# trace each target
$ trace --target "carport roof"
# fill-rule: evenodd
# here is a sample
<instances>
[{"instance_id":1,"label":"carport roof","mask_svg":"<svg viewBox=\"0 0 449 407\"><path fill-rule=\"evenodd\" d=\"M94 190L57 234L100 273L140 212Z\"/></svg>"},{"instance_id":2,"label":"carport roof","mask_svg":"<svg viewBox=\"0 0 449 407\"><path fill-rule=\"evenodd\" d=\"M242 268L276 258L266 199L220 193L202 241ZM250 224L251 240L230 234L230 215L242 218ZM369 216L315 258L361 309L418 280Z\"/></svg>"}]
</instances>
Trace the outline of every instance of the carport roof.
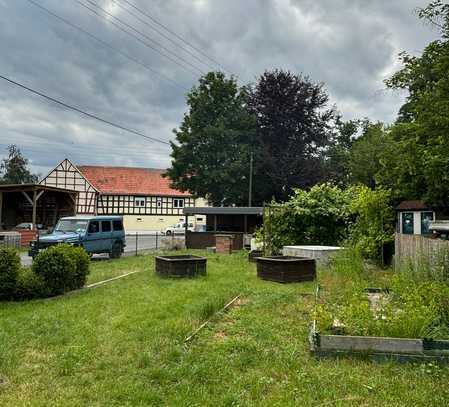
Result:
<instances>
[{"instance_id":1,"label":"carport roof","mask_svg":"<svg viewBox=\"0 0 449 407\"><path fill-rule=\"evenodd\" d=\"M24 192L43 191L41 190L60 192L73 194L77 194L76 191L60 188L49 186L38 184L5 184L0 186L0 192Z\"/></svg>"},{"instance_id":2,"label":"carport roof","mask_svg":"<svg viewBox=\"0 0 449 407\"><path fill-rule=\"evenodd\" d=\"M263 207L185 207L183 211L183 215L263 215Z\"/></svg>"}]
</instances>

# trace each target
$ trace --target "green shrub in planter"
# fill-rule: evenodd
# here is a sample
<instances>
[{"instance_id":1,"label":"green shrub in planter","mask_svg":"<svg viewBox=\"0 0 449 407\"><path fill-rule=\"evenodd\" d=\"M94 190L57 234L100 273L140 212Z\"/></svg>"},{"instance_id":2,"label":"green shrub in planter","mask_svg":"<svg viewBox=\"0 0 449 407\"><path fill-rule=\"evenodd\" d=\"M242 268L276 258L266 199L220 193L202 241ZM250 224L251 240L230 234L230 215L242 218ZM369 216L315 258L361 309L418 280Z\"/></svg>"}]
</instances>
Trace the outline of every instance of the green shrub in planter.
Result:
<instances>
[{"instance_id":1,"label":"green shrub in planter","mask_svg":"<svg viewBox=\"0 0 449 407\"><path fill-rule=\"evenodd\" d=\"M16 250L9 248L0 248L0 300L8 300L13 298L15 291L16 287L17 279L21 266L20 257Z\"/></svg>"},{"instance_id":2,"label":"green shrub in planter","mask_svg":"<svg viewBox=\"0 0 449 407\"><path fill-rule=\"evenodd\" d=\"M73 247L68 245L56 245L58 246L51 247L43 251L37 255L33 263L32 270L38 276L42 278L48 291L48 295L58 295L71 290L75 285L77 266L75 259L72 253Z\"/></svg>"},{"instance_id":3,"label":"green shrub in planter","mask_svg":"<svg viewBox=\"0 0 449 407\"><path fill-rule=\"evenodd\" d=\"M88 275L90 271L89 267L90 265L90 257L83 247L68 247L67 252L70 257L74 260L76 265L76 269L74 277L72 283L71 289L78 289L84 286L86 282Z\"/></svg>"},{"instance_id":4,"label":"green shrub in planter","mask_svg":"<svg viewBox=\"0 0 449 407\"><path fill-rule=\"evenodd\" d=\"M26 300L36 298L43 298L48 296L48 291L44 279L40 276L33 272L33 270L29 268L22 268L18 275L15 294L15 300Z\"/></svg>"}]
</instances>

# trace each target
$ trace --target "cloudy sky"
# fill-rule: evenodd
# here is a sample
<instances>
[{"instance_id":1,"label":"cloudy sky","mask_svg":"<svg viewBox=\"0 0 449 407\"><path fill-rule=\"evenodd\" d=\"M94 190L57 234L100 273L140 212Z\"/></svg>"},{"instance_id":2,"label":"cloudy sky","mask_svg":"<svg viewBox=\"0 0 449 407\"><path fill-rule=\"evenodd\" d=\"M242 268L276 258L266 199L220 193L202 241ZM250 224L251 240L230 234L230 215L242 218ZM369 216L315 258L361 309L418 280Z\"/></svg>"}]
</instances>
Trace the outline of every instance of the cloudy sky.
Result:
<instances>
[{"instance_id":1,"label":"cloudy sky","mask_svg":"<svg viewBox=\"0 0 449 407\"><path fill-rule=\"evenodd\" d=\"M178 126L186 109L185 94L196 82L201 74L211 69L225 69L239 78L240 84L254 81L266 69L280 68L307 74L315 81L324 82L333 102L346 119L366 117L387 122L394 120L404 95L384 89L383 80L398 68L397 55L401 50L417 55L438 33L418 20L415 9L426 4L426 0L112 0L0 0L0 75L4 76L108 120L150 136L165 140L173 138L172 129ZM0 157L5 155L7 144L17 144L31 161L33 170L43 174L66 157L78 164L141 166L163 168L169 165L170 147L108 126L63 109L0 79ZM52 13L85 31L80 31L31 3L45 7ZM175 36L158 24L168 27ZM184 38L194 49L179 39ZM95 36L101 43L84 32Z\"/></svg>"}]
</instances>

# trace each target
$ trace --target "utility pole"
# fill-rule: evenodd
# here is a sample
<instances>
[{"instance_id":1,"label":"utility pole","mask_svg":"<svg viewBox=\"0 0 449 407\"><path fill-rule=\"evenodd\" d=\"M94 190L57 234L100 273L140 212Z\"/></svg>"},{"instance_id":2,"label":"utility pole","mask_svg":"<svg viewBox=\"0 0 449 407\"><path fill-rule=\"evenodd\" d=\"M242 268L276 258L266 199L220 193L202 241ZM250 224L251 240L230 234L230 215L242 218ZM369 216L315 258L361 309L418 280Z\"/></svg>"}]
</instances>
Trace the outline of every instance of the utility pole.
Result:
<instances>
[{"instance_id":1,"label":"utility pole","mask_svg":"<svg viewBox=\"0 0 449 407\"><path fill-rule=\"evenodd\" d=\"M253 169L253 152L251 152L250 157L250 165L249 184L249 188L248 203L248 207L251 207L252 205L252 187Z\"/></svg>"}]
</instances>

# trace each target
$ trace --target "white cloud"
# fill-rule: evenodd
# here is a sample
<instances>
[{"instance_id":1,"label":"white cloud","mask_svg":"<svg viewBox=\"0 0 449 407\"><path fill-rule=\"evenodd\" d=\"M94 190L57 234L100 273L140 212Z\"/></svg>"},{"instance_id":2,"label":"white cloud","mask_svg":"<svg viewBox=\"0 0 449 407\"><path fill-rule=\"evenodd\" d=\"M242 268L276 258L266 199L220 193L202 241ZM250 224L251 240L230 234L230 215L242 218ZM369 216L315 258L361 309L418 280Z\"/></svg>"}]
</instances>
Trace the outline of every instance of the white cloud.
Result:
<instances>
[{"instance_id":1,"label":"white cloud","mask_svg":"<svg viewBox=\"0 0 449 407\"><path fill-rule=\"evenodd\" d=\"M315 81L324 82L333 102L346 118L369 117L373 120L393 121L404 95L385 90L383 80L399 68L397 53L402 50L417 54L437 33L421 23L413 12L418 7L427 4L426 0L377 1L361 0L235 0L193 1L167 0L149 3L143 0L132 0L138 6L154 16L237 75L244 82L252 80L266 69L280 68L307 74ZM10 2L0 0L1 11L0 16L0 73L110 120L157 138L168 140L173 137L172 129L178 126L186 108L184 91L46 14L26 1ZM4 82L0 82L0 150L8 143L17 143L31 159L35 169L44 172L67 155L77 163L131 165L162 167L169 165L169 147L152 143L57 107ZM106 21L100 20L75 3L46 0L39 3L117 47L134 58L189 88L196 83L198 78L119 31ZM197 64L189 55L129 15L109 0L100 2L115 16L122 18L183 57Z\"/></svg>"}]
</instances>

